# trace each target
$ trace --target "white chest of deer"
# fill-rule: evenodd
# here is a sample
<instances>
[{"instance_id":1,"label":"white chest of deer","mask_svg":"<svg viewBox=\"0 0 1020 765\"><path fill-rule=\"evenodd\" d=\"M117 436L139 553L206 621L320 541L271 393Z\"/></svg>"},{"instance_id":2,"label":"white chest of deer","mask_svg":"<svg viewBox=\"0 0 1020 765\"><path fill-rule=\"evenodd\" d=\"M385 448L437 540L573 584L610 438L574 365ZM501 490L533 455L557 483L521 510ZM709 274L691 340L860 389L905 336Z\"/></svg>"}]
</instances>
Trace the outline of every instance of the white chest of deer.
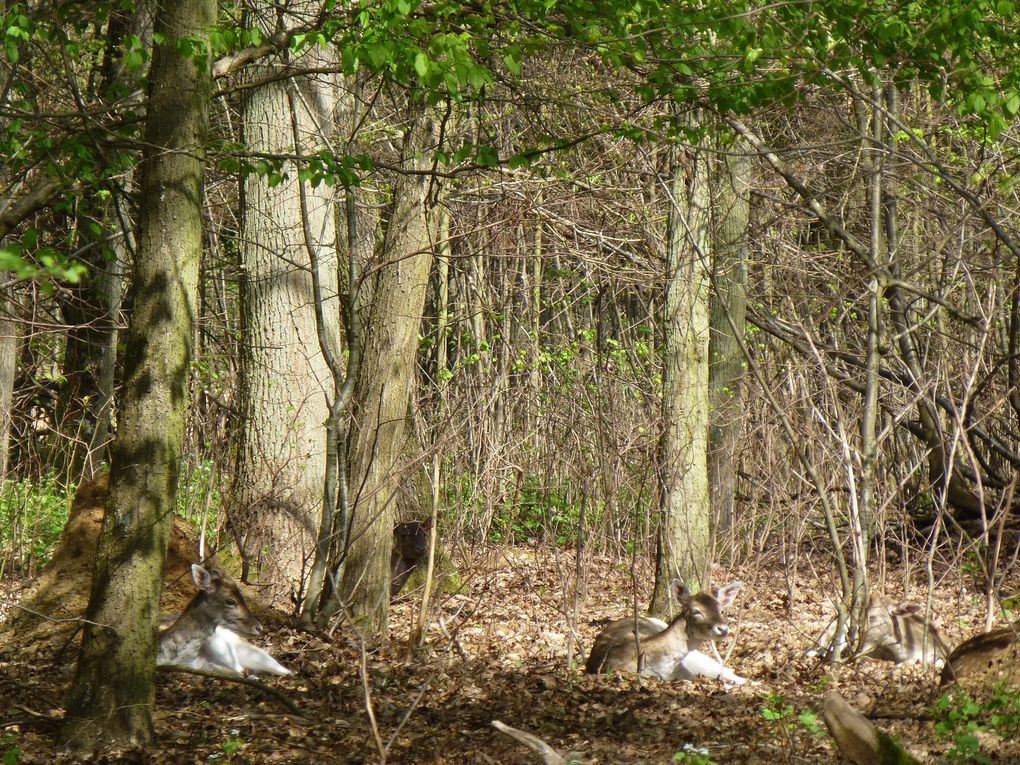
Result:
<instances>
[{"instance_id":1,"label":"white chest of deer","mask_svg":"<svg viewBox=\"0 0 1020 765\"><path fill-rule=\"evenodd\" d=\"M705 643L726 637L730 633L721 611L731 603L741 585L736 582L719 589L715 597L707 593L692 595L682 581L675 579L672 583L674 595L681 607L679 615L663 629L661 621L648 617L639 618L636 625L633 618L620 619L607 626L596 639L586 664L586 671L593 674L620 670L654 676L664 680L687 679L706 672L688 670L682 665L685 657ZM700 656L718 668L722 666L697 652L694 659Z\"/></svg>"},{"instance_id":2,"label":"white chest of deer","mask_svg":"<svg viewBox=\"0 0 1020 765\"><path fill-rule=\"evenodd\" d=\"M157 666L176 666L196 669L231 670L242 674L247 671L289 675L289 671L264 651L248 642L244 637L254 637L262 633L262 626L249 609L238 587L215 571L209 571L195 563L192 567L193 579L199 591L175 622L158 637Z\"/></svg>"}]
</instances>

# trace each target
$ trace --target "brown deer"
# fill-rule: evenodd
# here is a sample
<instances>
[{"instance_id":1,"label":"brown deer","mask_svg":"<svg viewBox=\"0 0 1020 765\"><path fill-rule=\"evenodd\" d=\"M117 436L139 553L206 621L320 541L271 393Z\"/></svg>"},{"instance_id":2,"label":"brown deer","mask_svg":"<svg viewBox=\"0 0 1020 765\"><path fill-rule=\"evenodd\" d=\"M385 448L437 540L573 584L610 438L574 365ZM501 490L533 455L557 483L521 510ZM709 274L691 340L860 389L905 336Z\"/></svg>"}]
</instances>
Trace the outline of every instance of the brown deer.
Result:
<instances>
[{"instance_id":1,"label":"brown deer","mask_svg":"<svg viewBox=\"0 0 1020 765\"><path fill-rule=\"evenodd\" d=\"M664 680L692 679L695 675L708 674L740 682L725 676L729 671L697 650L703 643L727 637L729 631L722 614L723 609L730 605L741 586L741 582L734 582L718 590L715 597L707 593L692 594L681 580L675 578L672 583L673 593L681 608L680 613L667 625L657 619L649 617L619 619L608 625L597 637L586 663L586 671L591 674L620 670L654 676ZM687 666L683 663L693 651Z\"/></svg>"},{"instance_id":2,"label":"brown deer","mask_svg":"<svg viewBox=\"0 0 1020 765\"><path fill-rule=\"evenodd\" d=\"M925 621L923 606L906 601L890 606L876 593L872 593L867 615L867 623L856 656L901 663L916 662L924 665L939 664L944 662L949 652L948 645L936 624L931 621ZM808 655L819 655L829 652L835 635L836 624L834 620L817 642L818 647Z\"/></svg>"},{"instance_id":3,"label":"brown deer","mask_svg":"<svg viewBox=\"0 0 1020 765\"><path fill-rule=\"evenodd\" d=\"M995 682L1006 680L1009 684L1020 686L1020 663L1017 636L1020 631L1020 621L1014 623L990 632L978 634L964 641L949 654L943 667L940 682L943 686L957 681L967 686L976 685L991 685Z\"/></svg>"},{"instance_id":4,"label":"brown deer","mask_svg":"<svg viewBox=\"0 0 1020 765\"><path fill-rule=\"evenodd\" d=\"M429 550L429 532L427 527L420 522L406 522L395 525L393 533L393 546L391 556L391 599L397 596L412 573L427 558Z\"/></svg>"},{"instance_id":5,"label":"brown deer","mask_svg":"<svg viewBox=\"0 0 1020 765\"><path fill-rule=\"evenodd\" d=\"M262 626L249 609L238 587L215 570L208 570L195 563L191 568L193 579L199 591L174 623L159 635L157 654L157 666L178 667L219 671L226 669L241 674L249 672L262 672L286 676L292 673L271 656L245 639L262 634Z\"/></svg>"}]
</instances>

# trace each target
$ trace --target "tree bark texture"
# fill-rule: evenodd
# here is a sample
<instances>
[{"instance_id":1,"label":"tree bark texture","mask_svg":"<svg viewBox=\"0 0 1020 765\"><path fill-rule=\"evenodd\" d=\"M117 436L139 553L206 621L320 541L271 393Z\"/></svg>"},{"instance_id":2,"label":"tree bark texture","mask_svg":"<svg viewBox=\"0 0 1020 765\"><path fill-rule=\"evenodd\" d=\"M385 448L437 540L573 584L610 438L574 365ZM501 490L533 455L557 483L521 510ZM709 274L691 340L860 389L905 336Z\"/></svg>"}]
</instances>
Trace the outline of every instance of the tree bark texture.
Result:
<instances>
[{"instance_id":1,"label":"tree bark texture","mask_svg":"<svg viewBox=\"0 0 1020 765\"><path fill-rule=\"evenodd\" d=\"M16 319L21 307L21 301L9 290L2 295L2 307L0 307L0 480L6 478L9 465L10 441L15 380L17 375L18 354L21 336L20 326Z\"/></svg>"},{"instance_id":2,"label":"tree bark texture","mask_svg":"<svg viewBox=\"0 0 1020 765\"><path fill-rule=\"evenodd\" d=\"M741 390L745 362L739 339L744 333L746 325L748 238L751 163L746 142L738 141L728 148L720 162L713 207L714 258L713 285L710 304L709 373L710 420L709 427L708 472L710 483L712 515L719 527L727 528L732 524L737 471L735 461L738 441L741 431Z\"/></svg>"},{"instance_id":3,"label":"tree bark texture","mask_svg":"<svg viewBox=\"0 0 1020 765\"><path fill-rule=\"evenodd\" d=\"M404 468L401 457L407 435L405 426L427 284L433 255L426 198L432 180L426 175L404 175L397 177L383 248L383 262L377 274L374 298L365 335L363 360L354 393L354 423L350 437L352 517L345 564L339 587L339 598L365 635L384 635L387 625L390 588L390 557L395 506ZM433 130L431 116L423 107L414 107L402 148L402 170L427 170L423 155L428 156Z\"/></svg>"},{"instance_id":4,"label":"tree bark texture","mask_svg":"<svg viewBox=\"0 0 1020 765\"><path fill-rule=\"evenodd\" d=\"M153 739L155 655L162 565L175 504L184 431L202 235L202 183L211 81L208 60L179 53L178 42L185 38L206 39L217 8L211 0L186 0L160 6L155 27L167 40L154 49L142 167L138 249L134 267L134 307L126 337L125 380L117 436L111 451L111 484L76 673L69 698L62 740L70 749L87 750L148 745Z\"/></svg>"},{"instance_id":5,"label":"tree bark texture","mask_svg":"<svg viewBox=\"0 0 1020 765\"><path fill-rule=\"evenodd\" d=\"M667 226L667 277L663 321L663 429L660 451L661 516L659 520L656 582L651 607L653 615L672 612L669 593L671 580L678 576L695 591L707 584L710 522L709 492L707 471L710 261L710 201L706 156L697 147L683 151L677 148L671 162L673 175Z\"/></svg>"},{"instance_id":6,"label":"tree bark texture","mask_svg":"<svg viewBox=\"0 0 1020 765\"><path fill-rule=\"evenodd\" d=\"M242 423L231 524L239 536L246 564L254 564L262 581L276 583L275 595L283 597L299 589L314 546L322 501L327 417L335 385L317 339L314 292L309 248L316 248L327 333L335 342L338 336L336 223L333 193L326 185L304 188L306 219L303 213L298 167L288 161L280 170L287 177L272 187L268 178L250 172L243 181L241 257L244 276L242 287L242 352L240 395ZM335 99L331 82L304 76L290 83L275 78L283 63L253 68L252 79L268 81L249 90L244 102L243 130L248 150L273 155L294 155L296 138L304 156L317 152L328 134ZM287 87L295 88L297 96L289 100ZM275 23L275 13L261 23Z\"/></svg>"}]
</instances>

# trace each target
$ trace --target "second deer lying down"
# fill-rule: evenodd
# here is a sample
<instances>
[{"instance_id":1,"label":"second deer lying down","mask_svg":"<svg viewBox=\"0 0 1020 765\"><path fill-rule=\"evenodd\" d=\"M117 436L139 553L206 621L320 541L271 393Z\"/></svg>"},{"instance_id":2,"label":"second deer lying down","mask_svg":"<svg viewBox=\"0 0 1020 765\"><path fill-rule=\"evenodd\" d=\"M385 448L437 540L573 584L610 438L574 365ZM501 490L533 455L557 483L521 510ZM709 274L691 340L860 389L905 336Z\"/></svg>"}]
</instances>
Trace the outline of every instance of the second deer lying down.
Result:
<instances>
[{"instance_id":1,"label":"second deer lying down","mask_svg":"<svg viewBox=\"0 0 1020 765\"><path fill-rule=\"evenodd\" d=\"M199 591L175 622L158 637L157 666L178 667L218 671L229 670L239 674L254 673L266 673L284 676L292 673L269 654L245 639L262 634L262 626L249 609L237 585L226 579L215 570L208 570L197 564L192 564L192 577Z\"/></svg>"},{"instance_id":2,"label":"second deer lying down","mask_svg":"<svg viewBox=\"0 0 1020 765\"><path fill-rule=\"evenodd\" d=\"M923 606L906 601L890 606L877 594L873 594L867 614L867 623L856 655L900 663L916 662L926 665L943 663L949 651L948 646L936 625L930 621L925 622ZM818 655L831 651L831 644L835 635L836 624L834 621L818 641L818 647L808 655Z\"/></svg>"},{"instance_id":3,"label":"second deer lying down","mask_svg":"<svg viewBox=\"0 0 1020 765\"><path fill-rule=\"evenodd\" d=\"M692 594L680 579L672 581L673 592L682 609L669 625L651 617L627 618L612 622L597 637L586 663L586 671L592 674L622 670L657 677L664 680L688 680L700 675L719 677L739 684L745 681L697 650L704 643L726 637L730 633L721 612L732 602L742 583L734 582L718 590L715 597L707 593Z\"/></svg>"}]
</instances>

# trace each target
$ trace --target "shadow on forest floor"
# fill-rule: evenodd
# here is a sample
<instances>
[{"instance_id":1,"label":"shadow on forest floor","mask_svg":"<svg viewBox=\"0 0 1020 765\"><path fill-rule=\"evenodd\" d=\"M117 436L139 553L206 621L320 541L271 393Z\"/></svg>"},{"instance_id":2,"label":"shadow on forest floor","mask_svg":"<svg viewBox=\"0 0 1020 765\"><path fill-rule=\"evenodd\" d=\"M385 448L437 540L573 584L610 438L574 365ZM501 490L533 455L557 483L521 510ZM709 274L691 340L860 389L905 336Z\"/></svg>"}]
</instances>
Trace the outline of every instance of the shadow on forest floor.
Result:
<instances>
[{"instance_id":1,"label":"shadow on forest floor","mask_svg":"<svg viewBox=\"0 0 1020 765\"><path fill-rule=\"evenodd\" d=\"M704 749L717 763L822 763L838 761L828 735L812 733L800 714L820 711L823 694L835 689L905 743L917 755L936 763L951 744L937 739L927 711L939 692L933 671L873 661L833 669L803 655L823 629L829 612L814 580L788 589L789 576L776 567L748 567L719 573L718 582L741 578L746 583L728 617L736 630L728 665L754 683L729 689L714 681L662 683L621 676L592 678L577 669L599 628L590 622L627 614L632 590L627 565L596 559L588 562L587 599L577 604L578 616L572 630L561 593L572 592L573 555L517 548L476 557L477 571L464 570L466 589L460 594L441 597L442 626L434 623L425 646L407 663L406 638L415 615L413 595L402 599L392 611L390 644L369 655L364 668L379 736L390 763L536 763L530 752L490 727L494 718L540 736L566 756L590 763L667 763L687 745ZM159 675L157 722L159 747L149 752L124 752L121 758L94 758L94 762L380 763L379 745L367 717L360 647L342 628L331 643L295 630L283 629L272 637L273 653L297 674L266 681L288 694L307 715L307 722L288 717L275 702L251 688L182 675ZM54 749L52 734L71 673L66 663L30 662L13 653L0 662L0 693L5 721L17 720L0 751L18 746L23 764L73 761ZM953 644L981 629L980 596L947 589L935 592L935 610ZM992 762L1020 762L1018 744L993 742ZM572 647L574 668L567 667L568 638L574 630L581 645ZM647 588L639 588L639 605L647 601ZM764 719L762 708L772 709L773 720Z\"/></svg>"}]
</instances>

